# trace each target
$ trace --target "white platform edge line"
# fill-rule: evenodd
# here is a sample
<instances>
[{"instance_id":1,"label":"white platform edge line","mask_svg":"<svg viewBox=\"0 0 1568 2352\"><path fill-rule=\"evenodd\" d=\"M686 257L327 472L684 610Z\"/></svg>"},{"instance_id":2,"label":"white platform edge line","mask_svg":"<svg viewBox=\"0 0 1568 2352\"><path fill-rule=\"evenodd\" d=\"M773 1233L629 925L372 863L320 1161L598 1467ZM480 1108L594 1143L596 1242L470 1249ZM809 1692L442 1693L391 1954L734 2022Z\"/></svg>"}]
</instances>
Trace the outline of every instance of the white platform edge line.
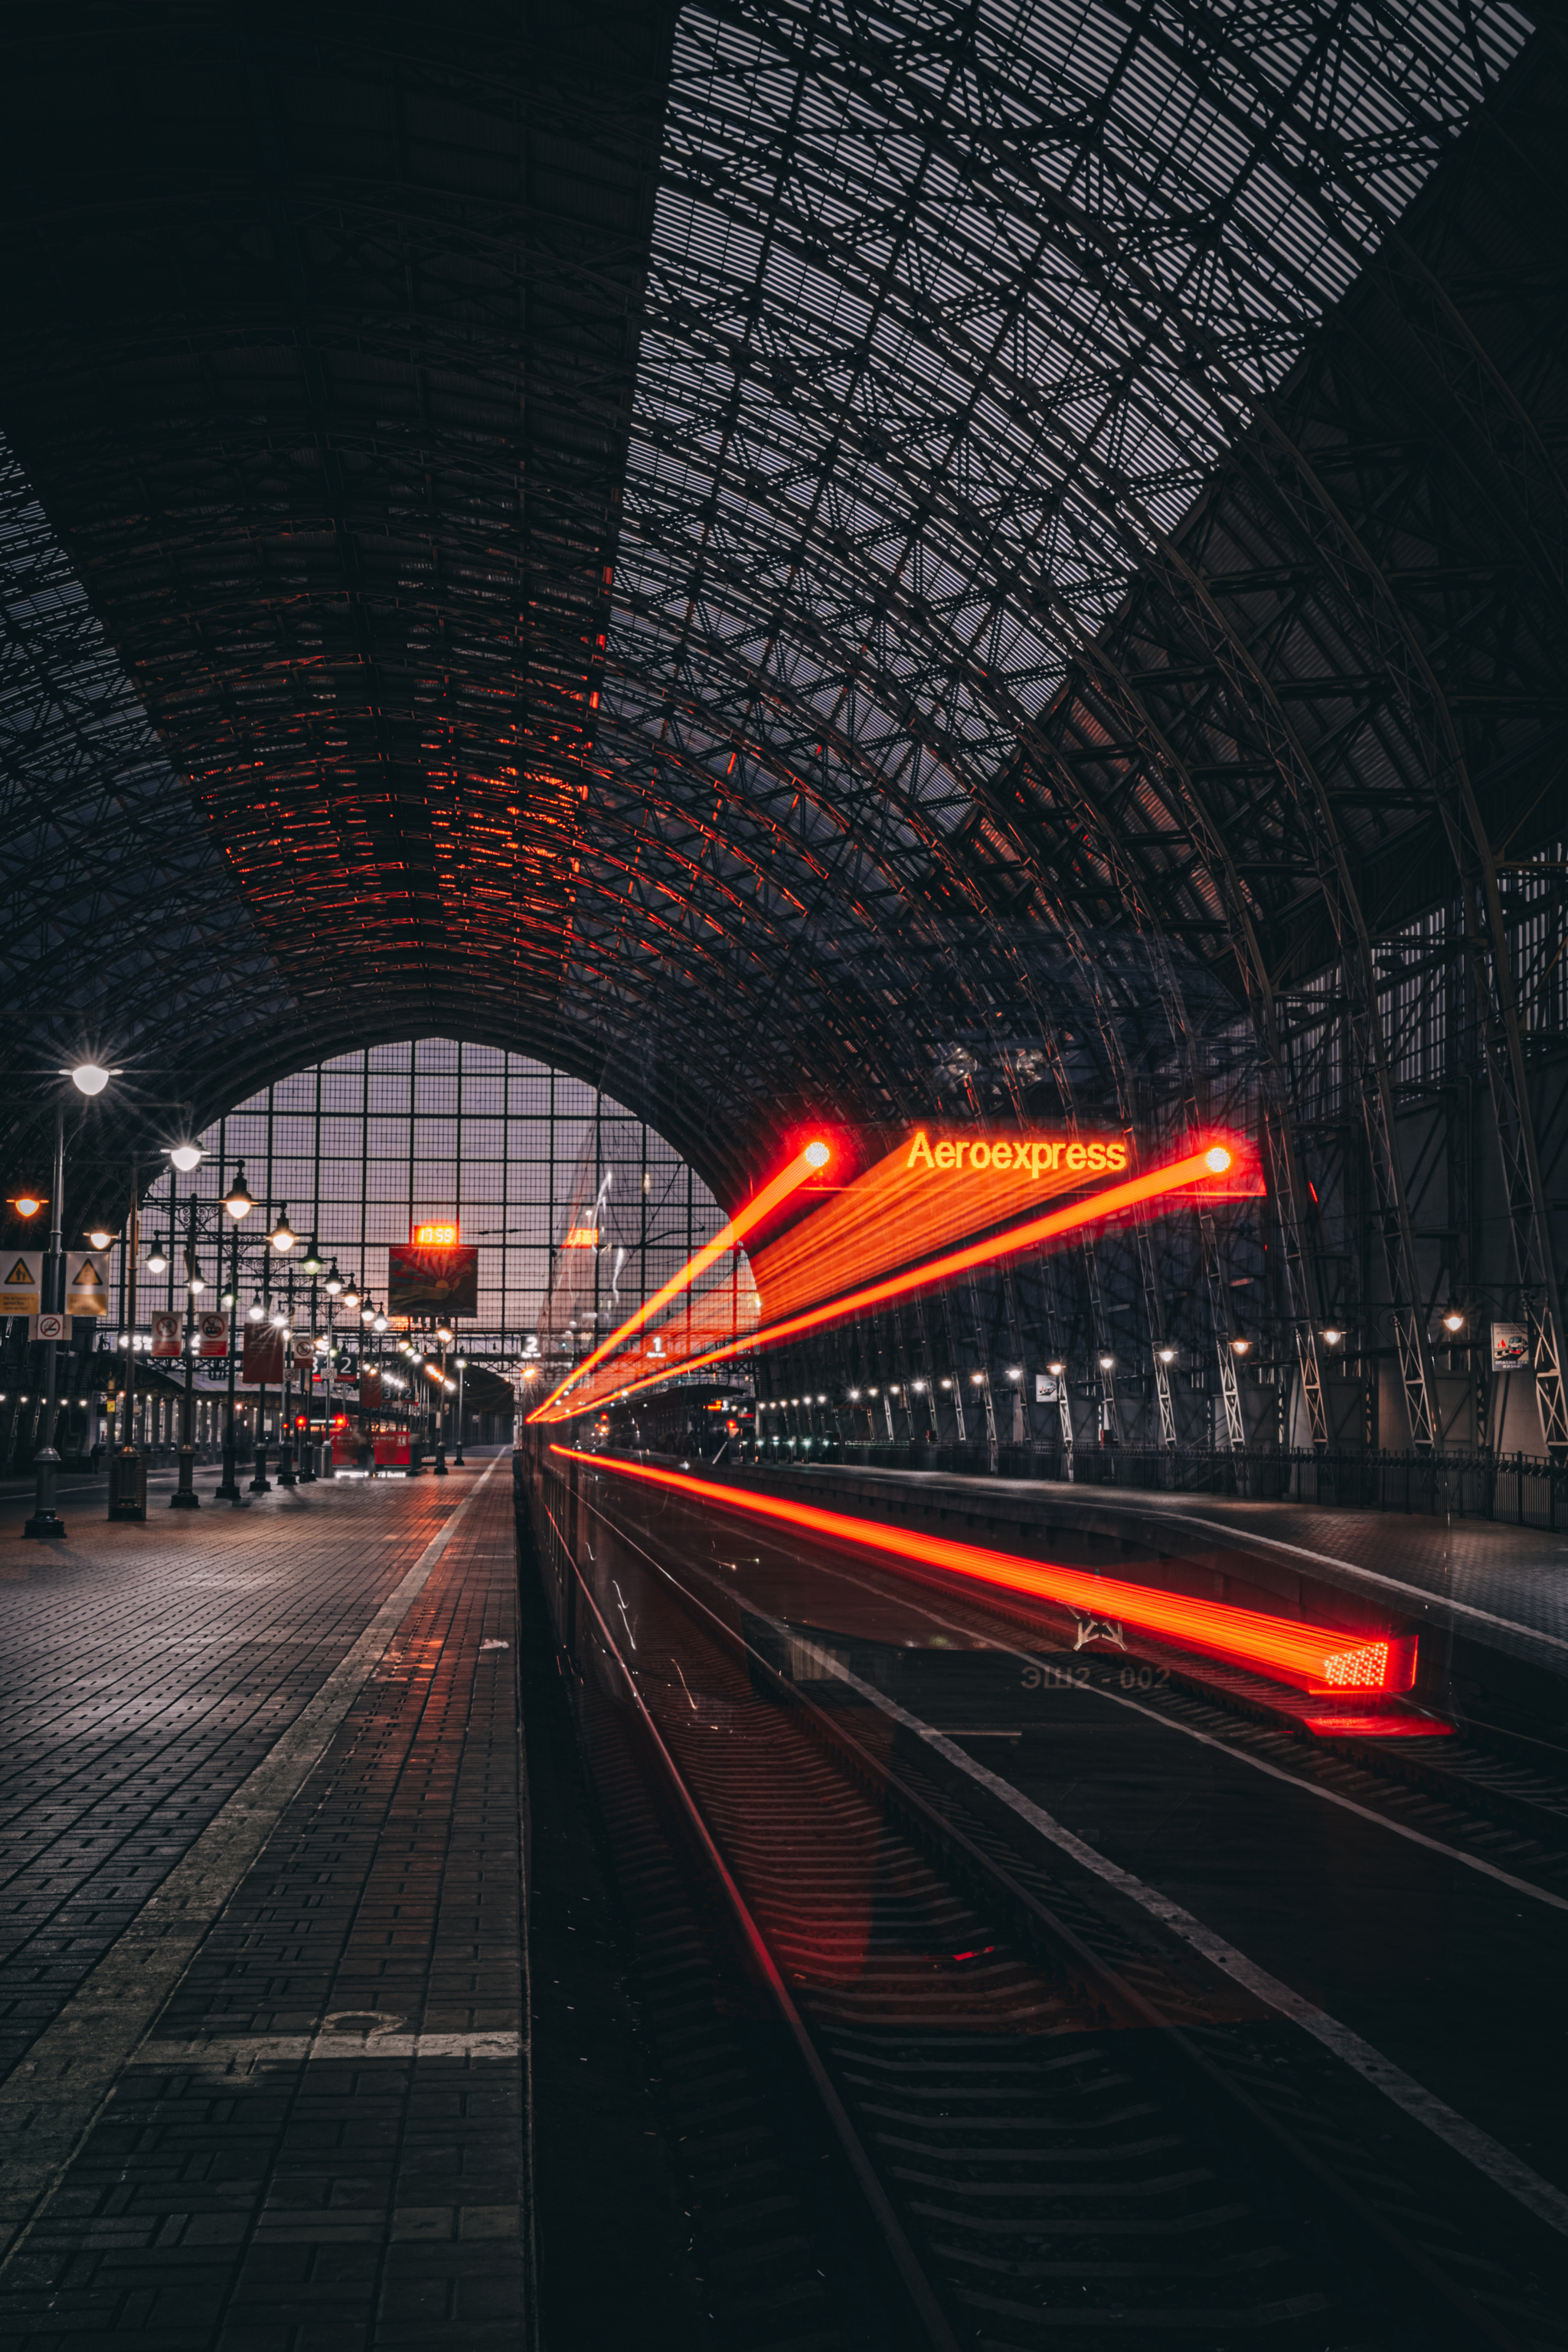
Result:
<instances>
[{"instance_id":1,"label":"white platform edge line","mask_svg":"<svg viewBox=\"0 0 1568 2352\"><path fill-rule=\"evenodd\" d=\"M358 2065L370 2061L437 2058L513 2059L521 2054L522 2038L519 2030L468 2033L373 2034L363 2037L341 2034L264 2035L142 2042L130 2063L135 2068L207 2067L228 2070L259 2064L316 2061Z\"/></svg>"}]
</instances>

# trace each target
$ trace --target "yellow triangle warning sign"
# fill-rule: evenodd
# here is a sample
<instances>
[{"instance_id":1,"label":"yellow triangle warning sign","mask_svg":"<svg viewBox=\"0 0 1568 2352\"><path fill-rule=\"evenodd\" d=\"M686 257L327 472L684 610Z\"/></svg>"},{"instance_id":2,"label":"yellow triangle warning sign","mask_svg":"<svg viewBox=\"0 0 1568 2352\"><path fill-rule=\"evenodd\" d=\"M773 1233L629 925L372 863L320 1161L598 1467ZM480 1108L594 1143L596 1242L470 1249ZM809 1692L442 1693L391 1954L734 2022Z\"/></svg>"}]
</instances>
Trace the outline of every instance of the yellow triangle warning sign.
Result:
<instances>
[{"instance_id":1,"label":"yellow triangle warning sign","mask_svg":"<svg viewBox=\"0 0 1568 2352\"><path fill-rule=\"evenodd\" d=\"M103 1287L103 1278L89 1262L84 1261L74 1279L72 1286L83 1289L95 1289Z\"/></svg>"},{"instance_id":2,"label":"yellow triangle warning sign","mask_svg":"<svg viewBox=\"0 0 1568 2352\"><path fill-rule=\"evenodd\" d=\"M16 1286L37 1287L37 1276L25 1259L18 1258L10 1273L5 1278L6 1286Z\"/></svg>"}]
</instances>

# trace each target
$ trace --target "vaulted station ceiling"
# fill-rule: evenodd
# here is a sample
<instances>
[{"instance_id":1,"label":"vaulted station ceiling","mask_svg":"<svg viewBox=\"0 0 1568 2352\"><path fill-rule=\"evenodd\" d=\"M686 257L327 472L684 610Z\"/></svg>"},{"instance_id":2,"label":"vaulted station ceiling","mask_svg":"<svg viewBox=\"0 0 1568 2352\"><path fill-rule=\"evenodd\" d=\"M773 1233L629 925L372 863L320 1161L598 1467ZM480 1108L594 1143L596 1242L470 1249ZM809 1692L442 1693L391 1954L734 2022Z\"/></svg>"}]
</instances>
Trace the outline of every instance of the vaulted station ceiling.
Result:
<instances>
[{"instance_id":1,"label":"vaulted station ceiling","mask_svg":"<svg viewBox=\"0 0 1568 2352\"><path fill-rule=\"evenodd\" d=\"M357 1042L437 1031L508 1045L605 1082L731 1191L796 1107L873 1120L954 1096L1107 1101L1145 1083L1190 1088L1224 1036L1277 1052L1279 990L1336 961L1370 977L1374 937L1463 875L1485 925L1496 842L1548 826L1562 759L1564 504L1560 48L1512 7L999 1L875 12L831 0L657 8L270 9L249 25L191 6L46 11L11 39L0 425L16 454L0 524L9 620L4 685L13 1117L26 1124L32 1073L90 1035L207 1117L270 1076Z\"/></svg>"}]
</instances>

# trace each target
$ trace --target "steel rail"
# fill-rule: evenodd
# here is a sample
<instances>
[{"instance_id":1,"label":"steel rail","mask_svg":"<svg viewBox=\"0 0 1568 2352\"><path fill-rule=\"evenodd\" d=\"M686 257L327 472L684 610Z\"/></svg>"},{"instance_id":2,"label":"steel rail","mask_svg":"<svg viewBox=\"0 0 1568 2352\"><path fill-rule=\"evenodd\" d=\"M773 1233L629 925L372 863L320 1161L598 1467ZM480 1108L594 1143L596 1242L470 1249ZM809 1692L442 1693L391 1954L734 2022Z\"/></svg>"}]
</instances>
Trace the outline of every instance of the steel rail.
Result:
<instances>
[{"instance_id":1,"label":"steel rail","mask_svg":"<svg viewBox=\"0 0 1568 2352\"><path fill-rule=\"evenodd\" d=\"M639 1554L680 1599L702 1616L785 1703L797 1707L821 1744L857 1777L867 1777L943 1855L992 1895L1002 1895L1025 1927L1026 1942L1043 1934L1092 1976L1119 2005L1157 2033L1166 2047L1198 2073L1259 2133L1396 2259L1448 2313L1460 2315L1480 2341L1505 2352L1528 2352L1524 2341L1496 2321L1466 2291L1262 2105L1059 1916L855 1737L840 1720L816 1704L618 1523L585 1496L587 1507L617 1538ZM584 1582L567 1547L580 1585Z\"/></svg>"},{"instance_id":2,"label":"steel rail","mask_svg":"<svg viewBox=\"0 0 1568 2352\"><path fill-rule=\"evenodd\" d=\"M795 2002L757 1923L637 1686L635 1675L619 1650L557 1519L544 1504L545 1513L595 1622L606 1652L619 1668L641 1722L709 1865L718 1880L754 1964L786 2027L843 2151L928 2344L937 2352L959 2352L958 2343Z\"/></svg>"}]
</instances>

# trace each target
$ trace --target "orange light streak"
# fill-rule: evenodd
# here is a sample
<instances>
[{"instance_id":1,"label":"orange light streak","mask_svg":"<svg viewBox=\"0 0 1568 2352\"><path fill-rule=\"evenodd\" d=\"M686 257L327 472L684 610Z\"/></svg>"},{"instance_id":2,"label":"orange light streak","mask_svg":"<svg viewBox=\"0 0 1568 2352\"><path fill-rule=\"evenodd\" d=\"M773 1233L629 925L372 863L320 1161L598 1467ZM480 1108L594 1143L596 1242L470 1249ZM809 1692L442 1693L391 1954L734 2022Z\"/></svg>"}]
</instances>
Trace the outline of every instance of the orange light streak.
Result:
<instances>
[{"instance_id":1,"label":"orange light streak","mask_svg":"<svg viewBox=\"0 0 1568 2352\"><path fill-rule=\"evenodd\" d=\"M826 1143L814 1139L766 1186L683 1265L661 1288L565 1377L529 1417L530 1422L544 1418L552 1406L656 1314L691 1286L718 1257L735 1247L804 1182L826 1165L831 1155Z\"/></svg>"},{"instance_id":2,"label":"orange light streak","mask_svg":"<svg viewBox=\"0 0 1568 2352\"><path fill-rule=\"evenodd\" d=\"M864 1312L977 1266L1040 1245L1060 1234L1198 1184L1212 1183L1230 1171L1237 1154L1228 1143L1211 1142L1181 1159L1075 1201L1065 1206L894 1275L880 1281L671 1365L668 1369L615 1388L616 1397L634 1395L671 1377L721 1362L746 1349L774 1345L830 1322ZM564 1405L549 1418L566 1419L587 1407ZM552 1403L569 1383L563 1383L547 1403ZM607 1391L602 1387L595 1391L595 1402ZM543 1407L532 1418L545 1418Z\"/></svg>"},{"instance_id":3,"label":"orange light streak","mask_svg":"<svg viewBox=\"0 0 1568 2352\"><path fill-rule=\"evenodd\" d=\"M1134 1628L1204 1654L1234 1661L1310 1694L1344 1690L1396 1694L1413 1687L1418 1646L1415 1636L1359 1636L1112 1579L1053 1562L1041 1562L853 1517L552 1444L551 1453L636 1481L681 1493L701 1502L957 1575L1096 1619Z\"/></svg>"}]
</instances>

